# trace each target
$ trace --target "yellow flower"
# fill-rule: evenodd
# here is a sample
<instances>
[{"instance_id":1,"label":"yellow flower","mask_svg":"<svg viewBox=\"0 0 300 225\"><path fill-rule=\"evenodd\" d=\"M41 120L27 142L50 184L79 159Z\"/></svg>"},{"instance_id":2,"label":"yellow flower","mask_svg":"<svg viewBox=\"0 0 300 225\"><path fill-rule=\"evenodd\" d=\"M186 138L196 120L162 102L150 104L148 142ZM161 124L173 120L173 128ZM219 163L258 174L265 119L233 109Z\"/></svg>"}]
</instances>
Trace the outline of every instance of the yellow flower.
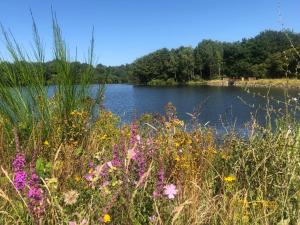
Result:
<instances>
[{"instance_id":1,"label":"yellow flower","mask_svg":"<svg viewBox=\"0 0 300 225\"><path fill-rule=\"evenodd\" d=\"M179 147L180 145L180 143L176 142L175 145L175 147Z\"/></svg>"},{"instance_id":2,"label":"yellow flower","mask_svg":"<svg viewBox=\"0 0 300 225\"><path fill-rule=\"evenodd\" d=\"M48 140L45 140L44 143L44 145L48 146L49 144Z\"/></svg>"},{"instance_id":3,"label":"yellow flower","mask_svg":"<svg viewBox=\"0 0 300 225\"><path fill-rule=\"evenodd\" d=\"M175 159L176 161L180 161L180 157L177 155Z\"/></svg>"},{"instance_id":4,"label":"yellow flower","mask_svg":"<svg viewBox=\"0 0 300 225\"><path fill-rule=\"evenodd\" d=\"M104 134L101 138L100 136L100 140L105 140L107 138L107 134Z\"/></svg>"},{"instance_id":5,"label":"yellow flower","mask_svg":"<svg viewBox=\"0 0 300 225\"><path fill-rule=\"evenodd\" d=\"M110 222L111 220L111 218L109 214L105 214L103 217L103 222L106 223Z\"/></svg>"},{"instance_id":6,"label":"yellow flower","mask_svg":"<svg viewBox=\"0 0 300 225\"><path fill-rule=\"evenodd\" d=\"M187 140L187 144L189 145L192 144L192 140Z\"/></svg>"},{"instance_id":7,"label":"yellow flower","mask_svg":"<svg viewBox=\"0 0 300 225\"><path fill-rule=\"evenodd\" d=\"M80 180L80 176L76 175L75 178L75 179L78 183Z\"/></svg>"},{"instance_id":8,"label":"yellow flower","mask_svg":"<svg viewBox=\"0 0 300 225\"><path fill-rule=\"evenodd\" d=\"M227 182L232 182L236 180L236 177L232 176L228 176L224 178L224 181Z\"/></svg>"}]
</instances>

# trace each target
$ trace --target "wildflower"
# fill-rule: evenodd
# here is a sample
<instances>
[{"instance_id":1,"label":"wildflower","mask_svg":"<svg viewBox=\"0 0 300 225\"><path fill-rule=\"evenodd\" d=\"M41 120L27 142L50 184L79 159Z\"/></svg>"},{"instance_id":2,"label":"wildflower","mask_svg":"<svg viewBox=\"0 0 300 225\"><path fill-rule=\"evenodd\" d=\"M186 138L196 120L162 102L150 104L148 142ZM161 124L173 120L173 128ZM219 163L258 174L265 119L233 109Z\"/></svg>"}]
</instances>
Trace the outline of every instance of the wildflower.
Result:
<instances>
[{"instance_id":1,"label":"wildflower","mask_svg":"<svg viewBox=\"0 0 300 225\"><path fill-rule=\"evenodd\" d=\"M44 214L45 210L45 206L46 202L45 201L43 189L40 186L40 178L34 173L32 173L30 181L28 182L29 184L28 201L29 202L28 205L30 211L34 218L37 220Z\"/></svg>"},{"instance_id":2,"label":"wildflower","mask_svg":"<svg viewBox=\"0 0 300 225\"><path fill-rule=\"evenodd\" d=\"M44 143L45 146L49 146L49 144L48 140L45 140Z\"/></svg>"},{"instance_id":3,"label":"wildflower","mask_svg":"<svg viewBox=\"0 0 300 225\"><path fill-rule=\"evenodd\" d=\"M31 176L31 180L30 178L29 185L31 186L35 186L39 184L40 180L40 179L37 175L36 173L32 173Z\"/></svg>"},{"instance_id":4,"label":"wildflower","mask_svg":"<svg viewBox=\"0 0 300 225\"><path fill-rule=\"evenodd\" d=\"M13 162L14 171L16 172L18 171L22 171L24 169L26 161L25 162L25 158L24 154L20 153L19 152L16 156L14 161Z\"/></svg>"},{"instance_id":5,"label":"wildflower","mask_svg":"<svg viewBox=\"0 0 300 225\"><path fill-rule=\"evenodd\" d=\"M224 181L227 182L232 182L236 180L236 177L232 176L228 176L224 178Z\"/></svg>"},{"instance_id":6,"label":"wildflower","mask_svg":"<svg viewBox=\"0 0 300 225\"><path fill-rule=\"evenodd\" d=\"M108 161L110 162L107 162L107 166L109 167L109 172L111 172L117 169L117 168L113 166L113 162L112 161Z\"/></svg>"},{"instance_id":7,"label":"wildflower","mask_svg":"<svg viewBox=\"0 0 300 225\"><path fill-rule=\"evenodd\" d=\"M132 148L128 150L128 154L127 155L128 159L132 159L136 157L136 153L134 148Z\"/></svg>"},{"instance_id":8,"label":"wildflower","mask_svg":"<svg viewBox=\"0 0 300 225\"><path fill-rule=\"evenodd\" d=\"M142 152L138 152L138 153L135 158L136 164L137 162L138 170L137 168L139 179L143 184L143 180L140 179L143 179L143 176L145 172L145 166L146 162L145 161L145 157L143 153Z\"/></svg>"},{"instance_id":9,"label":"wildflower","mask_svg":"<svg viewBox=\"0 0 300 225\"><path fill-rule=\"evenodd\" d=\"M158 180L156 185L156 189L153 193L153 198L156 198L160 196L163 189L165 177L164 176L164 169L161 165L161 168L159 170L157 174Z\"/></svg>"},{"instance_id":10,"label":"wildflower","mask_svg":"<svg viewBox=\"0 0 300 225\"><path fill-rule=\"evenodd\" d=\"M21 190L25 188L24 187L26 186L26 181L27 175L25 171L19 171L15 173L14 181L14 185L17 190Z\"/></svg>"},{"instance_id":11,"label":"wildflower","mask_svg":"<svg viewBox=\"0 0 300 225\"><path fill-rule=\"evenodd\" d=\"M156 217L157 216L153 215L149 217L148 217L150 222L153 223L155 223L156 219Z\"/></svg>"},{"instance_id":12,"label":"wildflower","mask_svg":"<svg viewBox=\"0 0 300 225\"><path fill-rule=\"evenodd\" d=\"M78 224L74 221L69 221L69 225L76 225Z\"/></svg>"},{"instance_id":13,"label":"wildflower","mask_svg":"<svg viewBox=\"0 0 300 225\"><path fill-rule=\"evenodd\" d=\"M167 184L169 185L165 185L164 188L164 195L168 195L166 196L170 199L174 199L176 194L177 194L178 190L177 190L175 185L173 184Z\"/></svg>"},{"instance_id":14,"label":"wildflower","mask_svg":"<svg viewBox=\"0 0 300 225\"><path fill-rule=\"evenodd\" d=\"M137 139L137 132L138 126L134 124L132 124L131 127L130 134L131 132L130 143L132 147L138 140Z\"/></svg>"},{"instance_id":15,"label":"wildflower","mask_svg":"<svg viewBox=\"0 0 300 225\"><path fill-rule=\"evenodd\" d=\"M41 195L42 193L40 188L38 187L34 187L30 188L30 189L28 193L28 198L38 201L41 200Z\"/></svg>"},{"instance_id":16,"label":"wildflower","mask_svg":"<svg viewBox=\"0 0 300 225\"><path fill-rule=\"evenodd\" d=\"M107 139L107 134L105 134L99 138L101 139L99 140L103 140Z\"/></svg>"},{"instance_id":17,"label":"wildflower","mask_svg":"<svg viewBox=\"0 0 300 225\"><path fill-rule=\"evenodd\" d=\"M93 179L93 174L89 173L85 175L84 178L88 181L92 181Z\"/></svg>"},{"instance_id":18,"label":"wildflower","mask_svg":"<svg viewBox=\"0 0 300 225\"><path fill-rule=\"evenodd\" d=\"M103 217L103 222L105 223L109 223L111 220L111 218L109 214L105 214Z\"/></svg>"},{"instance_id":19,"label":"wildflower","mask_svg":"<svg viewBox=\"0 0 300 225\"><path fill-rule=\"evenodd\" d=\"M88 225L88 220L87 219L83 219L80 223L80 225Z\"/></svg>"},{"instance_id":20,"label":"wildflower","mask_svg":"<svg viewBox=\"0 0 300 225\"><path fill-rule=\"evenodd\" d=\"M141 144L141 139L140 135L136 135L136 139L139 144Z\"/></svg>"},{"instance_id":21,"label":"wildflower","mask_svg":"<svg viewBox=\"0 0 300 225\"><path fill-rule=\"evenodd\" d=\"M89 162L88 165L91 169L92 168L94 167L94 163L93 162Z\"/></svg>"},{"instance_id":22,"label":"wildflower","mask_svg":"<svg viewBox=\"0 0 300 225\"><path fill-rule=\"evenodd\" d=\"M111 161L113 166L116 167L122 166L121 165L121 161L118 150L118 146L114 146L113 155L113 160Z\"/></svg>"},{"instance_id":23,"label":"wildflower","mask_svg":"<svg viewBox=\"0 0 300 225\"><path fill-rule=\"evenodd\" d=\"M80 180L80 176L76 175L75 177L75 181L79 182Z\"/></svg>"},{"instance_id":24,"label":"wildflower","mask_svg":"<svg viewBox=\"0 0 300 225\"><path fill-rule=\"evenodd\" d=\"M64 202L68 205L72 205L76 203L78 198L79 194L78 192L74 190L71 190L65 193L64 194Z\"/></svg>"}]
</instances>

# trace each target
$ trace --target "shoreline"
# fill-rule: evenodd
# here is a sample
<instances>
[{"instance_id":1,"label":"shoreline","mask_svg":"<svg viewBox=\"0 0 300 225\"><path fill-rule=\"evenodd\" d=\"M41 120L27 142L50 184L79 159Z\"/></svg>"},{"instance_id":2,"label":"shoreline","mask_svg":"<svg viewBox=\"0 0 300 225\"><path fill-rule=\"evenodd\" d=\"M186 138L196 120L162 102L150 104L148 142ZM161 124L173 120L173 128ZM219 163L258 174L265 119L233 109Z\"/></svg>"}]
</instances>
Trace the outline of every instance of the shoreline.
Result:
<instances>
[{"instance_id":1,"label":"shoreline","mask_svg":"<svg viewBox=\"0 0 300 225\"><path fill-rule=\"evenodd\" d=\"M259 80L243 81L239 80L235 81L233 85L231 86L242 87L263 87L267 88L271 87L280 88L293 88L300 89L300 80L296 79L257 79ZM228 86L224 80L210 80L212 81L207 81L207 85L210 86Z\"/></svg>"},{"instance_id":2,"label":"shoreline","mask_svg":"<svg viewBox=\"0 0 300 225\"><path fill-rule=\"evenodd\" d=\"M228 87L232 86L239 87L250 87L279 88L285 88L300 89L300 79L284 79L280 78L282 79L263 79L253 80L247 81L237 80L231 85L228 84L228 80L222 80L218 79L212 80L190 81L185 83L178 83L170 85L164 84L163 85L135 84L133 85L142 86L157 87L188 86L205 86L224 87Z\"/></svg>"}]
</instances>

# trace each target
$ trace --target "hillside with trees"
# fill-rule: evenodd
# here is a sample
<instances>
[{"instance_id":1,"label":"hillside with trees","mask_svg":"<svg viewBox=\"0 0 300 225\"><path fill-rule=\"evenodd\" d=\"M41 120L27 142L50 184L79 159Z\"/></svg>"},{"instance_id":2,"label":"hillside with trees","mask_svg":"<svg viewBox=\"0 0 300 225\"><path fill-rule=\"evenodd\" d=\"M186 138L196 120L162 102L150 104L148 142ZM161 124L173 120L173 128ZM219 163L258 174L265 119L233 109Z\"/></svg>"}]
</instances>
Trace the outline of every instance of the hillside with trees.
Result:
<instances>
[{"instance_id":1,"label":"hillside with trees","mask_svg":"<svg viewBox=\"0 0 300 225\"><path fill-rule=\"evenodd\" d=\"M165 48L156 51L138 59L133 63L133 76L139 84L152 84L156 82L179 83L184 83L189 81L202 80L218 79L226 77L247 77L268 78L297 77L300 68L298 64L300 59L296 48L300 47L300 35L289 31L281 32L268 30L261 33L255 37L232 43L209 40L202 40L195 48L187 47L181 47L169 50Z\"/></svg>"}]
</instances>

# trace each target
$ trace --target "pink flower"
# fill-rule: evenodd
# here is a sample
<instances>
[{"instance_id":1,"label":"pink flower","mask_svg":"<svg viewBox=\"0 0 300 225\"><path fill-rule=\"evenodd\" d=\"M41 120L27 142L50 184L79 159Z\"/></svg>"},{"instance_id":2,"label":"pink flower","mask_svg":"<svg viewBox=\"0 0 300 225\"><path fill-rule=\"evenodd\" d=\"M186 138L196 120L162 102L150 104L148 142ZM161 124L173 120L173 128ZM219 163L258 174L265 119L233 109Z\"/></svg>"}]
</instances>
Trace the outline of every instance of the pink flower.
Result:
<instances>
[{"instance_id":1,"label":"pink flower","mask_svg":"<svg viewBox=\"0 0 300 225\"><path fill-rule=\"evenodd\" d=\"M74 221L69 221L69 225L76 225L78 224Z\"/></svg>"},{"instance_id":2,"label":"pink flower","mask_svg":"<svg viewBox=\"0 0 300 225\"><path fill-rule=\"evenodd\" d=\"M164 195L165 195L170 199L174 199L176 194L177 194L178 190L177 190L175 185L173 184L167 184L169 185L165 185L164 188L164 193L163 191Z\"/></svg>"},{"instance_id":3,"label":"pink flower","mask_svg":"<svg viewBox=\"0 0 300 225\"><path fill-rule=\"evenodd\" d=\"M128 154L127 155L128 159L135 159L137 154L136 155L135 148L132 148L128 150Z\"/></svg>"},{"instance_id":4,"label":"pink flower","mask_svg":"<svg viewBox=\"0 0 300 225\"><path fill-rule=\"evenodd\" d=\"M87 225L88 224L88 220L87 219L83 219L80 223L80 225Z\"/></svg>"}]
</instances>

